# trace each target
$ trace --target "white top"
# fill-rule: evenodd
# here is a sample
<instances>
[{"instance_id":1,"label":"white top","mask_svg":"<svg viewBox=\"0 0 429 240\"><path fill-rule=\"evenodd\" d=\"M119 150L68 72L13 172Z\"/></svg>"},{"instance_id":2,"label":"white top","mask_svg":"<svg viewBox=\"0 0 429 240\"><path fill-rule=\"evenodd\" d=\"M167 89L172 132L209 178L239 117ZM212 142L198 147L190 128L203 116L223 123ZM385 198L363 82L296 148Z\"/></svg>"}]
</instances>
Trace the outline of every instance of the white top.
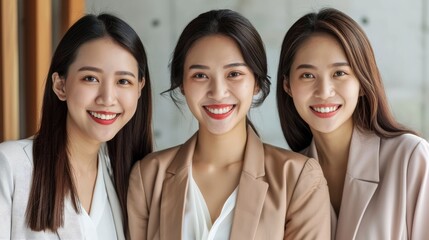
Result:
<instances>
[{"instance_id":1,"label":"white top","mask_svg":"<svg viewBox=\"0 0 429 240\"><path fill-rule=\"evenodd\" d=\"M190 167L188 189L186 198L186 202L184 220L182 227L182 239L187 240L225 240L229 239L233 220L238 188L233 191L226 201L219 216L212 225L210 213L203 196L192 176L192 167Z\"/></svg>"},{"instance_id":2,"label":"white top","mask_svg":"<svg viewBox=\"0 0 429 240\"><path fill-rule=\"evenodd\" d=\"M32 182L33 166L33 142L30 138L16 141L7 141L0 144L0 239L80 239L91 238L85 232L83 227L87 223L83 223L83 211L76 213L69 195L65 197L64 206L64 225L54 232L50 231L32 231L27 225L25 216ZM104 230L97 234L99 239L106 239L105 234L113 238L121 240L124 239L122 220L122 214L119 202L114 186L109 157L106 144L103 144L99 152L98 157L99 161L95 191L92 202L93 210L91 210L91 216L87 217L94 223L96 229ZM102 222L90 219L95 218L96 212L102 212L99 218L103 218Z\"/></svg>"},{"instance_id":3,"label":"white top","mask_svg":"<svg viewBox=\"0 0 429 240\"><path fill-rule=\"evenodd\" d=\"M101 159L99 159L97 177L94 189L92 202L91 205L91 210L89 216L85 209L81 205L81 213L79 219L80 225L84 234L85 239L98 240L96 239L111 240L109 239L116 240L117 238L114 220L109 200L107 194L106 188L103 177L103 171L101 165Z\"/></svg>"}]
</instances>

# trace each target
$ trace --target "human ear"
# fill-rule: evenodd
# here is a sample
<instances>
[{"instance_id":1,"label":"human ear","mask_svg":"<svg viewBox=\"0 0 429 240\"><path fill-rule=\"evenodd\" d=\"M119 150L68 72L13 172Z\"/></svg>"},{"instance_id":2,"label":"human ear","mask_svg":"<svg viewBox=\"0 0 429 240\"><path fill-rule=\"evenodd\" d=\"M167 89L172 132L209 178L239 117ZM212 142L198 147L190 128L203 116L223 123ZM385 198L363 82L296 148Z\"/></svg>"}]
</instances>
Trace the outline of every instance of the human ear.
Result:
<instances>
[{"instance_id":1,"label":"human ear","mask_svg":"<svg viewBox=\"0 0 429 240\"><path fill-rule=\"evenodd\" d=\"M258 84L256 84L254 88L254 92L253 95L257 95L260 91L260 88Z\"/></svg>"},{"instance_id":2,"label":"human ear","mask_svg":"<svg viewBox=\"0 0 429 240\"><path fill-rule=\"evenodd\" d=\"M286 93L291 97L292 97L292 93L290 87L290 83L286 76L283 75L283 88Z\"/></svg>"},{"instance_id":3,"label":"human ear","mask_svg":"<svg viewBox=\"0 0 429 240\"><path fill-rule=\"evenodd\" d=\"M141 92L145 85L145 79L143 76L142 81L139 81L139 92L138 97L142 96L141 95Z\"/></svg>"},{"instance_id":4,"label":"human ear","mask_svg":"<svg viewBox=\"0 0 429 240\"><path fill-rule=\"evenodd\" d=\"M62 77L56 72L52 74L52 88L55 93L59 99L59 100L64 101L66 101L66 96L65 83L65 79Z\"/></svg>"}]
</instances>

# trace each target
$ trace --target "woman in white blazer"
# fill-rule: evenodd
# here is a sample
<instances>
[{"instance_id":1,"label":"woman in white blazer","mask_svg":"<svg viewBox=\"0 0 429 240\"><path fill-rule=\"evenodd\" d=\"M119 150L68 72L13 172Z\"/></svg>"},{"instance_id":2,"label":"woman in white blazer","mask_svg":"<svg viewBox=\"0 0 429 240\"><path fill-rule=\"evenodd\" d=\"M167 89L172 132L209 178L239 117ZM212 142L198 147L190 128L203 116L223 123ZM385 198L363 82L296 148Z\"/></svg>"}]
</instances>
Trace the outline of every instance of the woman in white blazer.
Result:
<instances>
[{"instance_id":1,"label":"woman in white blazer","mask_svg":"<svg viewBox=\"0 0 429 240\"><path fill-rule=\"evenodd\" d=\"M364 32L354 20L345 14L335 9L324 9L317 13L310 13L300 18L287 32L283 42L278 70L277 93L277 103L283 133L290 147L294 150L318 159L328 183L331 202L332 239L428 239L429 229L426 225L429 220L429 143L396 122L390 112L382 82L371 46Z\"/></svg>"},{"instance_id":2,"label":"woman in white blazer","mask_svg":"<svg viewBox=\"0 0 429 240\"><path fill-rule=\"evenodd\" d=\"M121 19L109 14L92 15L88 14L80 19L69 29L60 42L53 56L45 87L40 128L34 138L0 143L0 239L123 239L127 236L126 196L130 170L134 162L152 151L151 122L151 101L150 82L146 57L143 45L135 31Z\"/></svg>"}]
</instances>

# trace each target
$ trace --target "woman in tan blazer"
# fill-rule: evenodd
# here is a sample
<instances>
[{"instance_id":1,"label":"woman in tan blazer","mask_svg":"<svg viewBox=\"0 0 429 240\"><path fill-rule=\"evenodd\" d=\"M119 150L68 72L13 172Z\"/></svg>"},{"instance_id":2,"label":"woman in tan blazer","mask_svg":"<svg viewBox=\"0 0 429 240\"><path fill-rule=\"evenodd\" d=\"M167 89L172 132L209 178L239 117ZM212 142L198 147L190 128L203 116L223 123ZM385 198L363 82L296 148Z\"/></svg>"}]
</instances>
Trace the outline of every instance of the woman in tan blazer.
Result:
<instances>
[{"instance_id":1,"label":"woman in tan blazer","mask_svg":"<svg viewBox=\"0 0 429 240\"><path fill-rule=\"evenodd\" d=\"M429 235L427 224L429 220L429 143L396 122L389 109L382 82L370 44L365 34L355 21L345 14L335 9L325 9L317 13L310 13L299 19L288 31L283 42L278 72L277 93L278 110L284 135L290 147L318 160L327 179L332 207L332 239L427 239Z\"/></svg>"},{"instance_id":2,"label":"woman in tan blazer","mask_svg":"<svg viewBox=\"0 0 429 240\"><path fill-rule=\"evenodd\" d=\"M198 131L184 144L149 155L135 165L131 174L128 196L128 207L131 239L314 239L330 239L329 204L327 186L320 167L314 159L262 143L247 116L250 106L261 104L270 91L265 52L260 36L246 18L231 10L215 10L201 14L187 25L177 43L171 64L171 94L175 100L175 90L184 95L187 104L200 125Z\"/></svg>"}]
</instances>

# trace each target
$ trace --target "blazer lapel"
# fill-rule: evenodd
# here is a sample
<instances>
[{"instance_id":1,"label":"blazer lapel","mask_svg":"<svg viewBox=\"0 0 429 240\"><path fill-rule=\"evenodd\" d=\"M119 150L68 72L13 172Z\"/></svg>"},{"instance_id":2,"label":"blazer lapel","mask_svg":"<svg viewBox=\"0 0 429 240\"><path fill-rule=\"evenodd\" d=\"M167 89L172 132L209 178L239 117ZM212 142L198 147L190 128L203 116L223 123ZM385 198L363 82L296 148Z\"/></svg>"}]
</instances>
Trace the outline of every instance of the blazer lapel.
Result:
<instances>
[{"instance_id":1,"label":"blazer lapel","mask_svg":"<svg viewBox=\"0 0 429 240\"><path fill-rule=\"evenodd\" d=\"M248 132L246 148L244 158L243 168L240 179L232 227L230 239L254 239L265 199L266 193L268 188L268 184L260 179L258 179L265 175L264 166L264 152L263 145L259 138L249 126L248 128Z\"/></svg>"},{"instance_id":2,"label":"blazer lapel","mask_svg":"<svg viewBox=\"0 0 429 240\"><path fill-rule=\"evenodd\" d=\"M188 172L191 165L197 138L197 132L188 141L181 146L167 170L166 176L162 192L160 219L160 239L181 239L182 231L182 224L184 213L185 199L188 186Z\"/></svg>"},{"instance_id":3,"label":"blazer lapel","mask_svg":"<svg viewBox=\"0 0 429 240\"><path fill-rule=\"evenodd\" d=\"M372 197L378 186L379 180L379 154L380 138L373 134L362 132L355 128L351 142L346 176L343 191L342 201L337 226L336 239L355 239L360 224L365 211Z\"/></svg>"},{"instance_id":4,"label":"blazer lapel","mask_svg":"<svg viewBox=\"0 0 429 240\"><path fill-rule=\"evenodd\" d=\"M354 239L358 230L365 211L372 197L378 186L379 180L379 156L380 138L374 134L360 131L356 127L353 133L350 147L347 171L344 184L341 207L336 227L336 232L333 232L335 239ZM315 147L314 138L309 147L303 150L301 153L313 158L318 159L316 145Z\"/></svg>"},{"instance_id":5,"label":"blazer lapel","mask_svg":"<svg viewBox=\"0 0 429 240\"><path fill-rule=\"evenodd\" d=\"M108 153L106 145L103 145L100 151L99 156L101 164L105 186L113 217L117 235L118 239L125 239L123 224L123 217L122 212L119 201L113 182L113 175L111 172L110 164L110 160L108 157Z\"/></svg>"}]
</instances>

